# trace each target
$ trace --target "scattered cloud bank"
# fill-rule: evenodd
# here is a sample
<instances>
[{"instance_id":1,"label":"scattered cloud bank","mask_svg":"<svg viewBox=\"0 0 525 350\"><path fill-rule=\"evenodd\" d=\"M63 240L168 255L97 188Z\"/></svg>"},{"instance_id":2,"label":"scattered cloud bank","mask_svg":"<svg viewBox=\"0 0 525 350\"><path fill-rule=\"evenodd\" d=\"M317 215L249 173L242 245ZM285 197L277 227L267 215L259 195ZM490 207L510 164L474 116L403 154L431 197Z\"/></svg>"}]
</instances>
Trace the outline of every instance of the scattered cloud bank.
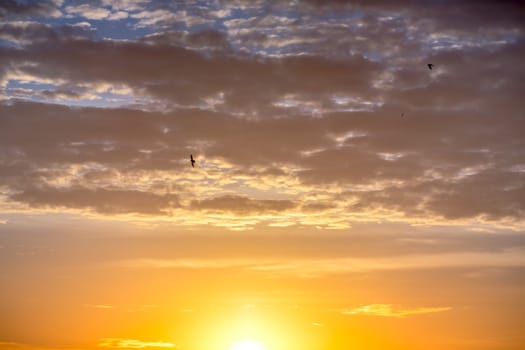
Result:
<instances>
[{"instance_id":1,"label":"scattered cloud bank","mask_svg":"<svg viewBox=\"0 0 525 350\"><path fill-rule=\"evenodd\" d=\"M342 1L299 1L295 5L277 1L269 8L258 2L243 5L235 1L205 2L199 8L182 3L164 4L147 1L124 1L81 4L54 0L25 4L10 0L0 5L1 16L10 18L0 24L0 38L7 44L0 46L0 127L2 154L0 180L5 206L85 212L108 216L134 215L168 219L174 216L189 218L186 223L205 222L243 229L262 223L275 227L306 226L343 229L365 219L434 224L441 223L489 222L501 226L522 228L525 211L522 97L524 76L520 58L524 56L522 6L513 1L498 3L459 1L444 7L436 4L405 6L404 2L369 2L358 6ZM126 33L109 31L100 24L123 20ZM197 156L197 169L188 168L190 152ZM425 67L428 62L435 63L432 72Z\"/></svg>"}]
</instances>

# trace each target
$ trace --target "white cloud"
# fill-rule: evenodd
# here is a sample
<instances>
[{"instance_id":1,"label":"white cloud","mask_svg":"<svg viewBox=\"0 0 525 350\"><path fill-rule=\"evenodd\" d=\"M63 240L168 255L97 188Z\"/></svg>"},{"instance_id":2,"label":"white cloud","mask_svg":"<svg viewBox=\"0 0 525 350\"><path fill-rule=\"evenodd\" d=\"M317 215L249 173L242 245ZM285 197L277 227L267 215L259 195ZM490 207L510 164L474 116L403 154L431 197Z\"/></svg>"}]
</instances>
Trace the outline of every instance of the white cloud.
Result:
<instances>
[{"instance_id":1,"label":"white cloud","mask_svg":"<svg viewBox=\"0 0 525 350\"><path fill-rule=\"evenodd\" d=\"M229 9L223 9L215 11L210 11L209 13L212 17L219 18L223 18L231 16L231 10Z\"/></svg>"},{"instance_id":2,"label":"white cloud","mask_svg":"<svg viewBox=\"0 0 525 350\"><path fill-rule=\"evenodd\" d=\"M84 22L79 22L73 25L76 26L86 28L91 27L91 24L89 22L83 21Z\"/></svg>"},{"instance_id":3,"label":"white cloud","mask_svg":"<svg viewBox=\"0 0 525 350\"><path fill-rule=\"evenodd\" d=\"M68 14L83 17L90 19L99 20L107 18L110 14L110 11L104 8L94 7L90 5L86 4L74 6L73 5L65 7L65 10Z\"/></svg>"},{"instance_id":4,"label":"white cloud","mask_svg":"<svg viewBox=\"0 0 525 350\"><path fill-rule=\"evenodd\" d=\"M127 11L125 12L134 11L138 11L142 9L144 4L150 1L148 0L102 0L102 5L105 6L110 6L113 10L118 11Z\"/></svg>"},{"instance_id":5,"label":"white cloud","mask_svg":"<svg viewBox=\"0 0 525 350\"><path fill-rule=\"evenodd\" d=\"M175 18L175 14L170 11L164 10L156 10L154 11L144 11L131 15L132 19L133 18L139 19L138 27L143 27L156 24L162 22L173 20Z\"/></svg>"},{"instance_id":6,"label":"white cloud","mask_svg":"<svg viewBox=\"0 0 525 350\"><path fill-rule=\"evenodd\" d=\"M108 20L116 20L125 19L129 16L127 12L123 11L117 11L119 12L112 13L108 18Z\"/></svg>"}]
</instances>

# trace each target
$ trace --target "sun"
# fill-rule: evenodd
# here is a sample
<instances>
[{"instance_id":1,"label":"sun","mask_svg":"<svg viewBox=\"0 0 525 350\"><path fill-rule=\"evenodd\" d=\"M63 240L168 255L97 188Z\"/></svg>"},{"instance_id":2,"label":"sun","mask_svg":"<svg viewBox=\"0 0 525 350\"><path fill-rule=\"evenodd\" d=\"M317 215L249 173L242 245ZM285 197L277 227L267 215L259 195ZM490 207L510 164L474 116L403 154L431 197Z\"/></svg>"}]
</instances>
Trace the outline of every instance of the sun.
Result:
<instances>
[{"instance_id":1,"label":"sun","mask_svg":"<svg viewBox=\"0 0 525 350\"><path fill-rule=\"evenodd\" d=\"M266 350L266 349L263 345L256 341L252 340L242 340L237 342L229 349L232 350Z\"/></svg>"}]
</instances>

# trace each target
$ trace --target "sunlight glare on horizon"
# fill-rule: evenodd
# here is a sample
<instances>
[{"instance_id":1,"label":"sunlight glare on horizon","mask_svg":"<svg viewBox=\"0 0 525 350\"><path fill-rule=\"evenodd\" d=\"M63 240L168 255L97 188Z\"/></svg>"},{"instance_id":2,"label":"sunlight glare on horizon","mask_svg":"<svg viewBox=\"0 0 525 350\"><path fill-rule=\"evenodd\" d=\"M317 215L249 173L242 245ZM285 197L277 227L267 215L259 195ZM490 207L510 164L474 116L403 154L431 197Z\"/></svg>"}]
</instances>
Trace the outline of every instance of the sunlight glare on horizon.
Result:
<instances>
[{"instance_id":1,"label":"sunlight glare on horizon","mask_svg":"<svg viewBox=\"0 0 525 350\"><path fill-rule=\"evenodd\" d=\"M229 349L232 350L267 350L263 345L258 342L254 340L242 340L237 342Z\"/></svg>"}]
</instances>

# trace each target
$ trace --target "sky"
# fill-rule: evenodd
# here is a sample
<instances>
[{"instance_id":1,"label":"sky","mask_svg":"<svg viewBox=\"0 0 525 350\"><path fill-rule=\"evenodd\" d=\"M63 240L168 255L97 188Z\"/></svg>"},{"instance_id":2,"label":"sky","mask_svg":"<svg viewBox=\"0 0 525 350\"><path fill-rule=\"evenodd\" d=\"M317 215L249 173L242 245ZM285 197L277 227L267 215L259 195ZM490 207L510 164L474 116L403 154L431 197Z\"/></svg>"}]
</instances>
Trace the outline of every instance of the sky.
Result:
<instances>
[{"instance_id":1,"label":"sky","mask_svg":"<svg viewBox=\"0 0 525 350\"><path fill-rule=\"evenodd\" d=\"M456 0L284 1L197 0L193 1L124 0L4 0L0 2L0 348L10 350L180 349L185 350L433 350L516 350L525 348L525 153L525 68L525 7L521 1ZM191 168L190 153L197 162Z\"/></svg>"}]
</instances>

